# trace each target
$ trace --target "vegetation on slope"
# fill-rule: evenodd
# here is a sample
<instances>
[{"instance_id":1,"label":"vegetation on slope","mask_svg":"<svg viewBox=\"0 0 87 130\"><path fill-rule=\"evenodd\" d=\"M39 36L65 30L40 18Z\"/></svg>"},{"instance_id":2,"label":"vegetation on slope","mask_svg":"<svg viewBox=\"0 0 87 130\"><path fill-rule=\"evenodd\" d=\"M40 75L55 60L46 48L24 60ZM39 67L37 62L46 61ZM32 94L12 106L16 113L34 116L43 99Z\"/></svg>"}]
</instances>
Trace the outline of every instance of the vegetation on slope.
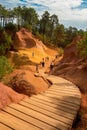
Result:
<instances>
[{"instance_id":1,"label":"vegetation on slope","mask_svg":"<svg viewBox=\"0 0 87 130\"><path fill-rule=\"evenodd\" d=\"M87 58L87 33L85 33L85 35L83 39L79 42L78 43L78 50L81 58L82 57Z\"/></svg>"},{"instance_id":2,"label":"vegetation on slope","mask_svg":"<svg viewBox=\"0 0 87 130\"><path fill-rule=\"evenodd\" d=\"M11 66L10 64L5 56L0 56L0 81L6 74L10 74L12 72L13 68L12 64Z\"/></svg>"},{"instance_id":3,"label":"vegetation on slope","mask_svg":"<svg viewBox=\"0 0 87 130\"><path fill-rule=\"evenodd\" d=\"M70 44L74 37L78 35L83 35L84 33L84 31L80 29L79 31L76 27L72 27L70 26L69 28L65 28L63 24L59 23L59 19L57 15L54 14L50 15L51 14L47 11L44 12L40 19L39 18L37 13L34 8L31 8L23 6L24 7L19 6L12 9L11 10L7 9L1 5L0 6L0 16L1 26L5 28L5 30L9 30L8 29L12 31L12 34L19 30L21 27L25 27L26 28L30 31L39 39L43 41L43 43L44 43L49 46L64 47L62 48L66 47L66 45ZM14 25L14 17L16 22ZM14 39L14 34L13 37Z\"/></svg>"}]
</instances>

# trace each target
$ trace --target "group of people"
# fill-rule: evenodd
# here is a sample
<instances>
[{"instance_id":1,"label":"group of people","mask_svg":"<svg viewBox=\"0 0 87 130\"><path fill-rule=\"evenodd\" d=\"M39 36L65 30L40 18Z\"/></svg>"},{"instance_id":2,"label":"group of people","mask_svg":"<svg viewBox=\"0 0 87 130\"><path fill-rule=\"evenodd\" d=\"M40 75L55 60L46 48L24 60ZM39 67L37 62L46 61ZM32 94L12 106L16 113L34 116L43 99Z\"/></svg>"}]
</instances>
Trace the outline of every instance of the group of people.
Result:
<instances>
[{"instance_id":1,"label":"group of people","mask_svg":"<svg viewBox=\"0 0 87 130\"><path fill-rule=\"evenodd\" d=\"M45 66L46 61L48 64L49 58L48 56L44 58L42 58L42 60L39 65L37 62L36 67L36 73L39 73L39 66L40 64L43 69ZM50 69L49 74L51 73L54 67L54 61L51 61L49 68ZM32 55L33 58L35 54L33 50ZM56 57L57 59L57 56Z\"/></svg>"},{"instance_id":2,"label":"group of people","mask_svg":"<svg viewBox=\"0 0 87 130\"><path fill-rule=\"evenodd\" d=\"M45 62L49 60L49 57L44 58L46 59L42 58L42 61L40 63L43 69L45 66ZM53 60L50 64L49 69L50 67L50 70L49 72L50 74L53 69L54 67L54 62ZM36 64L36 72L39 73L39 64Z\"/></svg>"},{"instance_id":3,"label":"group of people","mask_svg":"<svg viewBox=\"0 0 87 130\"><path fill-rule=\"evenodd\" d=\"M39 63L41 64L44 69L45 65L45 61L44 58L42 58L42 62ZM36 64L36 72L39 73L39 64Z\"/></svg>"}]
</instances>

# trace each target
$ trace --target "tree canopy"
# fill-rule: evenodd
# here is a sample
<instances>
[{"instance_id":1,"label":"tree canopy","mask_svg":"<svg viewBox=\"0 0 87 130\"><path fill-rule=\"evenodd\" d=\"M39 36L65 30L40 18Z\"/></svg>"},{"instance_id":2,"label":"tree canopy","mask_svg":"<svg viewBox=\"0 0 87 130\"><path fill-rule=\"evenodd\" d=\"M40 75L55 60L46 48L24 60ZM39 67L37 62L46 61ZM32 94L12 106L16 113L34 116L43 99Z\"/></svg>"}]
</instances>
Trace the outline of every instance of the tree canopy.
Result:
<instances>
[{"instance_id":1,"label":"tree canopy","mask_svg":"<svg viewBox=\"0 0 87 130\"><path fill-rule=\"evenodd\" d=\"M65 28L65 26L63 24L59 23L59 19L57 15L55 14L49 15L51 14L47 11L43 12L42 16L39 19L39 16L35 9L30 7L22 6L24 7L19 6L12 9L7 9L1 5L0 6L0 21L1 27L5 28L3 29L7 29L14 28L11 30L15 32L14 33L20 29L21 27L25 27L26 28L30 31L35 35L47 45L58 47L62 47L63 48L65 47L72 42L73 38L79 35L83 36L85 31L81 30L81 29L79 30L75 27L71 27ZM15 20L15 24L14 22Z\"/></svg>"}]
</instances>

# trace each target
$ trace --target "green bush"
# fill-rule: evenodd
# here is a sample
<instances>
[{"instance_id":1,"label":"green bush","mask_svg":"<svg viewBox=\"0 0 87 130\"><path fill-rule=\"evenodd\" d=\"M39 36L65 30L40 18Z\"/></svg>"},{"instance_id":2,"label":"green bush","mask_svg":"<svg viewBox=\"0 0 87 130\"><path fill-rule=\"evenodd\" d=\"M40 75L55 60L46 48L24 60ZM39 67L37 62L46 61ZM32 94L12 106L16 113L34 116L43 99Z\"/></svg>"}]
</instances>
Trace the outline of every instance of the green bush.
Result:
<instances>
[{"instance_id":1,"label":"green bush","mask_svg":"<svg viewBox=\"0 0 87 130\"><path fill-rule=\"evenodd\" d=\"M11 36L6 33L5 31L1 31L1 33L0 38L1 36L0 41L0 55L5 55L9 50L11 48L12 42Z\"/></svg>"},{"instance_id":2,"label":"green bush","mask_svg":"<svg viewBox=\"0 0 87 130\"><path fill-rule=\"evenodd\" d=\"M59 48L58 51L59 56L62 56L64 52L65 51L61 48Z\"/></svg>"},{"instance_id":3,"label":"green bush","mask_svg":"<svg viewBox=\"0 0 87 130\"><path fill-rule=\"evenodd\" d=\"M4 30L8 30L11 31L15 33L18 31L18 26L17 25L10 22L11 23L7 23L4 28L6 29Z\"/></svg>"},{"instance_id":4,"label":"green bush","mask_svg":"<svg viewBox=\"0 0 87 130\"><path fill-rule=\"evenodd\" d=\"M78 43L78 50L81 57L87 58L87 37L85 38L79 42Z\"/></svg>"},{"instance_id":5,"label":"green bush","mask_svg":"<svg viewBox=\"0 0 87 130\"><path fill-rule=\"evenodd\" d=\"M10 74L13 70L13 66L11 65L10 64L5 56L0 56L0 81L6 74Z\"/></svg>"},{"instance_id":6,"label":"green bush","mask_svg":"<svg viewBox=\"0 0 87 130\"><path fill-rule=\"evenodd\" d=\"M28 31L32 32L32 26L30 24L26 24L25 23L24 28L28 29Z\"/></svg>"},{"instance_id":7,"label":"green bush","mask_svg":"<svg viewBox=\"0 0 87 130\"><path fill-rule=\"evenodd\" d=\"M21 54L15 53L14 54L12 60L12 61L14 64L14 65L15 68L19 68L23 65L34 65L36 63L34 63L31 61L30 61L29 57L25 54L19 55Z\"/></svg>"}]
</instances>

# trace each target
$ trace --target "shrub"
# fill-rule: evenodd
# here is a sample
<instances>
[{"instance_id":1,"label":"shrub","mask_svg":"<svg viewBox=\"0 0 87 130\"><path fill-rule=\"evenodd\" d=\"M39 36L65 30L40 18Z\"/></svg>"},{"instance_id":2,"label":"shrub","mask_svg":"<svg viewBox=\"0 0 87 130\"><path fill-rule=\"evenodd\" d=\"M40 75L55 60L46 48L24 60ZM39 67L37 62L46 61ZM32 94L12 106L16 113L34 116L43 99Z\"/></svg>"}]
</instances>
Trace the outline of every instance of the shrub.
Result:
<instances>
[{"instance_id":1,"label":"shrub","mask_svg":"<svg viewBox=\"0 0 87 130\"><path fill-rule=\"evenodd\" d=\"M0 81L6 74L10 74L13 70L13 66L11 65L10 64L5 56L0 56Z\"/></svg>"},{"instance_id":2,"label":"shrub","mask_svg":"<svg viewBox=\"0 0 87 130\"><path fill-rule=\"evenodd\" d=\"M65 51L61 48L59 48L58 51L59 56L62 56L64 52Z\"/></svg>"},{"instance_id":3,"label":"shrub","mask_svg":"<svg viewBox=\"0 0 87 130\"><path fill-rule=\"evenodd\" d=\"M11 48L12 42L11 36L6 33L5 31L1 31L0 38L1 36L0 41L0 55L5 55L9 50Z\"/></svg>"},{"instance_id":4,"label":"shrub","mask_svg":"<svg viewBox=\"0 0 87 130\"><path fill-rule=\"evenodd\" d=\"M79 42L78 43L78 50L81 57L87 58L87 37L85 38Z\"/></svg>"},{"instance_id":5,"label":"shrub","mask_svg":"<svg viewBox=\"0 0 87 130\"><path fill-rule=\"evenodd\" d=\"M29 30L31 33L32 31L32 26L29 24L25 24L24 27L25 28Z\"/></svg>"},{"instance_id":6,"label":"shrub","mask_svg":"<svg viewBox=\"0 0 87 130\"><path fill-rule=\"evenodd\" d=\"M6 24L4 28L6 29L4 30L8 30L14 32L15 34L17 30L18 32L18 28L17 25L10 22L11 23Z\"/></svg>"},{"instance_id":7,"label":"shrub","mask_svg":"<svg viewBox=\"0 0 87 130\"><path fill-rule=\"evenodd\" d=\"M25 54L23 54L21 55L15 52L13 56L12 61L14 64L15 68L19 68L23 65L33 65L35 64L31 61L30 61L29 57Z\"/></svg>"}]
</instances>

